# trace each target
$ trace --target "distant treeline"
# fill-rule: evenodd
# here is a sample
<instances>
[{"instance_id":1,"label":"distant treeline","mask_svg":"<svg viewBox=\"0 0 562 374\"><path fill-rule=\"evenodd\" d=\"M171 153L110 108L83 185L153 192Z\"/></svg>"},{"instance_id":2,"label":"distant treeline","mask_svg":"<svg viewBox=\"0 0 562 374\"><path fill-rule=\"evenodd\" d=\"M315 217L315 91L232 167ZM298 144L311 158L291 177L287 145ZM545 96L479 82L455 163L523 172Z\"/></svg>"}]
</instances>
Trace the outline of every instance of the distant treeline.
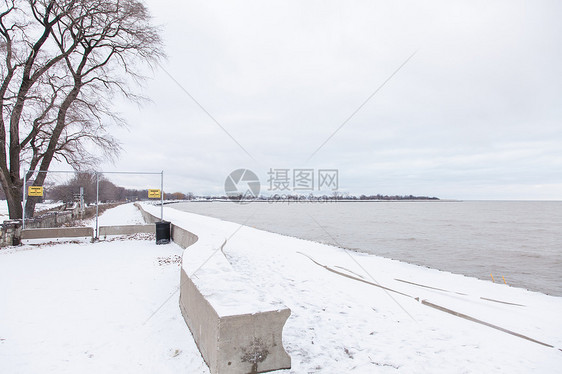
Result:
<instances>
[{"instance_id":1,"label":"distant treeline","mask_svg":"<svg viewBox=\"0 0 562 374\"><path fill-rule=\"evenodd\" d=\"M81 173L76 173L72 179L65 183L60 185L49 183L44 183L44 195L42 200L48 200L61 201L67 203L73 202L80 195L80 188L83 188L83 196L86 204L91 204L96 202L96 177L94 173L83 172ZM136 190L138 189L129 189L122 187L116 185L102 176L99 181L99 198L100 202L114 202L127 201L148 200L148 189ZM195 198L191 192L186 194L179 192L164 194L165 200L189 200ZM0 200L5 200L5 195L0 187ZM30 186L33 181L27 182Z\"/></svg>"},{"instance_id":2,"label":"distant treeline","mask_svg":"<svg viewBox=\"0 0 562 374\"><path fill-rule=\"evenodd\" d=\"M359 198L353 195L353 200L439 200L439 198L435 197L422 196L406 195L384 195L379 194L375 195L370 195L368 196L364 195L360 195Z\"/></svg>"},{"instance_id":3,"label":"distant treeline","mask_svg":"<svg viewBox=\"0 0 562 374\"><path fill-rule=\"evenodd\" d=\"M80 187L84 187L84 200L86 204L96 203L96 179L95 174L89 173L77 173L73 179L63 185L57 185L49 187L45 187L45 199L69 202L73 201L80 192ZM99 181L99 198L100 202L135 201L148 199L148 189L129 189L117 186L113 183L102 176ZM164 193L165 200L188 200L193 198L193 194L189 193L173 192L175 193Z\"/></svg>"},{"instance_id":4,"label":"distant treeline","mask_svg":"<svg viewBox=\"0 0 562 374\"><path fill-rule=\"evenodd\" d=\"M234 196L195 196L191 199L204 200L246 200L269 201L352 201L390 201L413 200L440 200L436 197L406 195L383 195L379 194L375 195L359 195L361 196L335 193L331 195L317 195L277 194L270 196L260 196L256 198L251 197L249 198L242 195Z\"/></svg>"},{"instance_id":5,"label":"distant treeline","mask_svg":"<svg viewBox=\"0 0 562 374\"><path fill-rule=\"evenodd\" d=\"M96 177L94 173L83 172L77 173L73 178L63 185L44 184L44 200L51 200L67 202L72 202L79 195L81 186L84 190L84 200L86 204L96 203ZM415 200L440 200L436 197L407 195L367 195L363 194L359 196L335 192L329 195L319 195L277 194L270 196L260 196L254 200L263 201L277 201L281 200L296 201L388 201ZM116 185L102 176L99 181L99 198L100 202L135 201L148 199L148 189L128 189ZM174 193L164 193L164 200L236 200L236 197L223 195L213 195L197 196L192 193L172 192ZM5 195L0 187L0 199L5 199ZM245 199L241 194L238 199Z\"/></svg>"}]
</instances>

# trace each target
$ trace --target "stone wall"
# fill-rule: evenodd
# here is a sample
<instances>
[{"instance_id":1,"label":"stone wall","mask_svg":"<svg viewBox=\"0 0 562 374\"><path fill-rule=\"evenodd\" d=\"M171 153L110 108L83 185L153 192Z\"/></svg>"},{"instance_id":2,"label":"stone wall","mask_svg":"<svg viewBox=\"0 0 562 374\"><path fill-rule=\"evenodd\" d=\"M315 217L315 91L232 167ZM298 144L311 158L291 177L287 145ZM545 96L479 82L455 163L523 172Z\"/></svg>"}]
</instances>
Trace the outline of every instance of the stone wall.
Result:
<instances>
[{"instance_id":1,"label":"stone wall","mask_svg":"<svg viewBox=\"0 0 562 374\"><path fill-rule=\"evenodd\" d=\"M72 222L83 217L84 212L77 209L70 211L58 211L50 212L31 218L26 218L26 228L48 228L59 227ZM0 247L19 245L20 243L22 224L22 220L7 220L0 224ZM93 209L95 212L95 207L90 207L86 209Z\"/></svg>"}]
</instances>

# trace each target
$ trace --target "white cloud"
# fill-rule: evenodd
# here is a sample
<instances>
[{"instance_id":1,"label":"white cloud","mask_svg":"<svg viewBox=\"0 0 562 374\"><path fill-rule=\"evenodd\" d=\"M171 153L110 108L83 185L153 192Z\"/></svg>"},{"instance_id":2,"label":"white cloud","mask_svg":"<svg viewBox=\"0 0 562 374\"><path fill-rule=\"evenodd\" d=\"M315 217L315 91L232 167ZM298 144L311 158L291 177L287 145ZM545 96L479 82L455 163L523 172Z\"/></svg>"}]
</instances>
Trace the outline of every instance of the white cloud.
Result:
<instances>
[{"instance_id":1,"label":"white cloud","mask_svg":"<svg viewBox=\"0 0 562 374\"><path fill-rule=\"evenodd\" d=\"M131 124L131 131L122 137L126 152L114 169L165 169L170 190L220 193L227 173L239 167L249 167L262 176L271 167L340 167L342 187L353 193L415 193L457 198L516 198L527 199L562 198L562 167L558 150L562 147L562 69L559 61L562 54L562 28L557 18L562 6L558 2L410 1L393 2L371 1L164 1L148 1L157 22L163 25L169 59L163 66L257 161L254 161L163 72L158 72L146 91L155 102L139 110L129 105L120 106ZM419 50L412 60L307 163L308 156L413 52Z\"/></svg>"}]
</instances>

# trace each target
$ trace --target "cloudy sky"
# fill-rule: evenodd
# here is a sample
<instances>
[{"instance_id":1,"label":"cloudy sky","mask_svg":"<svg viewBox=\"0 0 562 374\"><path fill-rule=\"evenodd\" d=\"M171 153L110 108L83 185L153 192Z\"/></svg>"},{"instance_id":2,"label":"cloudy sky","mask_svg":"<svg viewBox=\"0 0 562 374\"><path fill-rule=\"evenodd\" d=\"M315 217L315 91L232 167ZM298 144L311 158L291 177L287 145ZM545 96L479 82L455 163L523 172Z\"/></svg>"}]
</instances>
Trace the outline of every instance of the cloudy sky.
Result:
<instances>
[{"instance_id":1,"label":"cloudy sky","mask_svg":"<svg viewBox=\"0 0 562 374\"><path fill-rule=\"evenodd\" d=\"M122 102L117 107L131 124L128 130L116 130L124 150L118 162L101 166L105 170L165 171L165 190L209 194L223 194L225 177L234 169L247 168L257 173L266 191L269 169L339 169L339 191L355 194L414 194L456 199L562 199L562 22L562 2L556 1L263 1L152 0L146 1L162 31L168 56L144 90L153 102L140 107ZM134 187L159 185L157 178L111 177L113 181Z\"/></svg>"}]
</instances>

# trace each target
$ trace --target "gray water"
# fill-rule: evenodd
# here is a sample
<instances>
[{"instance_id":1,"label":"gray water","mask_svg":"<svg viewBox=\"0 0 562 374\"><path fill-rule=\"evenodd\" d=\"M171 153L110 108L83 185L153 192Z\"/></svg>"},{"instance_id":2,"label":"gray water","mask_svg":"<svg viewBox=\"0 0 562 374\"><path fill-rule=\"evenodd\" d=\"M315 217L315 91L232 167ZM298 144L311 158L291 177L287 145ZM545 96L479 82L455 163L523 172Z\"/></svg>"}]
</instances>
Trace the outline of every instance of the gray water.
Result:
<instances>
[{"instance_id":1,"label":"gray water","mask_svg":"<svg viewBox=\"0 0 562 374\"><path fill-rule=\"evenodd\" d=\"M174 204L173 208L210 216L282 234L339 246L415 264L489 280L492 273L498 283L502 275L510 285L562 297L562 202L493 201L443 202L419 202L361 202L281 203L255 202L243 205L227 202L195 202Z\"/></svg>"}]
</instances>

